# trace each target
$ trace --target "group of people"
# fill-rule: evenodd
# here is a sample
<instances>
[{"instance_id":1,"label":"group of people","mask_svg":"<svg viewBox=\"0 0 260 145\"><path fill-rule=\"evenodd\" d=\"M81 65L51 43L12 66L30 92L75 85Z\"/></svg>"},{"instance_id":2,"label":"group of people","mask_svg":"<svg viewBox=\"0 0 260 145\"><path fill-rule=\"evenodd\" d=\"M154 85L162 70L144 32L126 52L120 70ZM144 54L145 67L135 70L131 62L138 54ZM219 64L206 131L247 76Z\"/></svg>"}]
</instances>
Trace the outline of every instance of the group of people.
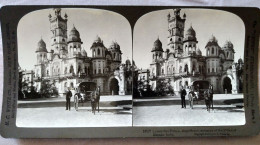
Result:
<instances>
[{"instance_id":1,"label":"group of people","mask_svg":"<svg viewBox=\"0 0 260 145\"><path fill-rule=\"evenodd\" d=\"M185 96L187 95L186 89L183 87L182 86L180 90L181 102L182 108L186 108ZM213 84L212 86L210 83L209 88L206 94L206 96L207 94L209 98L213 98ZM192 85L190 88L191 91L194 91L194 89ZM198 88L200 87L198 86L197 86ZM205 94L204 92L203 94Z\"/></svg>"}]
</instances>

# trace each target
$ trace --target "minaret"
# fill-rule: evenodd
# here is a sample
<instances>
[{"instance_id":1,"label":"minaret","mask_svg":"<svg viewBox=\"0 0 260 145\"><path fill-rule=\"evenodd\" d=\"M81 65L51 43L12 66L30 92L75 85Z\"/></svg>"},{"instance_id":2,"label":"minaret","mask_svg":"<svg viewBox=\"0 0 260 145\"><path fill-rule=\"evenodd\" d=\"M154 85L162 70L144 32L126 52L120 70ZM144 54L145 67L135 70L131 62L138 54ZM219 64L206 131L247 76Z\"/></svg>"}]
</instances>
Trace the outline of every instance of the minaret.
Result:
<instances>
[{"instance_id":1,"label":"minaret","mask_svg":"<svg viewBox=\"0 0 260 145\"><path fill-rule=\"evenodd\" d=\"M159 36L158 39L155 41L151 52L153 53L152 59L153 57L153 62L161 61L163 58L163 53L164 51L163 50L161 41L159 40Z\"/></svg>"},{"instance_id":2,"label":"minaret","mask_svg":"<svg viewBox=\"0 0 260 145\"><path fill-rule=\"evenodd\" d=\"M38 43L38 46L36 50L37 58L37 64L41 64L44 63L45 60L47 60L47 53L48 53L46 48L46 44L43 40L42 37L41 39Z\"/></svg>"},{"instance_id":3,"label":"minaret","mask_svg":"<svg viewBox=\"0 0 260 145\"><path fill-rule=\"evenodd\" d=\"M184 44L183 49L184 55L191 55L196 53L196 49L197 45L196 47L197 42L198 42L196 37L196 33L192 26L190 26L190 27L186 32L185 37L183 41L183 46Z\"/></svg>"},{"instance_id":4,"label":"minaret","mask_svg":"<svg viewBox=\"0 0 260 145\"><path fill-rule=\"evenodd\" d=\"M68 44L68 56L69 54L68 58L69 57L79 56L77 55L81 54L81 49L82 51L81 45L83 42L81 41L80 34L76 28L75 27L74 25L73 27L69 33Z\"/></svg>"},{"instance_id":5,"label":"minaret","mask_svg":"<svg viewBox=\"0 0 260 145\"><path fill-rule=\"evenodd\" d=\"M67 14L64 15L64 19L61 15L61 9L59 8L55 8L54 11L55 13L53 17L52 17L50 13L49 17L50 25L50 29L52 33L51 42L52 49L54 50L54 54L57 54L61 56L61 57L65 55L67 52L67 16L68 18Z\"/></svg>"},{"instance_id":6,"label":"minaret","mask_svg":"<svg viewBox=\"0 0 260 145\"><path fill-rule=\"evenodd\" d=\"M184 28L186 18L186 14L183 15L183 18L181 18L180 14L180 10L182 10L178 8L173 10L174 11L174 15L172 17L169 13L167 17L168 19L168 29L169 33L168 38L168 48L170 49L170 53L174 53L181 54L183 51L183 46Z\"/></svg>"}]
</instances>

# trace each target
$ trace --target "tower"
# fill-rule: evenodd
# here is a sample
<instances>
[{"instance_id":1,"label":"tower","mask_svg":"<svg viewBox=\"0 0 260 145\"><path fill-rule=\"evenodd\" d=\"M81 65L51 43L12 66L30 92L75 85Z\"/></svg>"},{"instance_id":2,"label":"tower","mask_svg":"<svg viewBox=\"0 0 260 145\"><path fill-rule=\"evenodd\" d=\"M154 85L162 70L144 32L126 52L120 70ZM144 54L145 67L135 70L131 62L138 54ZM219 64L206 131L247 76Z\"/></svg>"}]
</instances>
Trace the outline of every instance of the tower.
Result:
<instances>
[{"instance_id":1,"label":"tower","mask_svg":"<svg viewBox=\"0 0 260 145\"><path fill-rule=\"evenodd\" d=\"M190 26L190 27L187 31L185 35L185 37L183 43L184 47L183 45L184 49L183 47L184 51L184 55L191 55L196 53L196 46L197 42L198 42L196 37L196 33L192 26Z\"/></svg>"},{"instance_id":2,"label":"tower","mask_svg":"<svg viewBox=\"0 0 260 145\"><path fill-rule=\"evenodd\" d=\"M54 54L57 54L61 56L61 57L65 55L67 51L67 16L68 18L67 14L64 15L64 19L61 15L61 9L59 8L55 8L54 11L55 13L53 17L52 17L50 13L49 17L50 25L50 29L52 33L51 42L52 49L54 50Z\"/></svg>"},{"instance_id":3,"label":"tower","mask_svg":"<svg viewBox=\"0 0 260 145\"><path fill-rule=\"evenodd\" d=\"M152 51L153 56L152 54L153 58L153 62L156 62L162 59L163 59L163 53L164 51L163 50L161 40L160 42L159 37L154 43L153 47L151 53Z\"/></svg>"},{"instance_id":4,"label":"tower","mask_svg":"<svg viewBox=\"0 0 260 145\"><path fill-rule=\"evenodd\" d=\"M206 58L207 74L213 74L219 72L220 60L219 54L220 46L219 47L218 42L215 36L212 35L212 36L207 43L205 47L206 51Z\"/></svg>"},{"instance_id":5,"label":"tower","mask_svg":"<svg viewBox=\"0 0 260 145\"><path fill-rule=\"evenodd\" d=\"M42 38L38 43L38 46L36 50L37 58L37 64L41 64L44 63L45 60L47 60L47 53L48 53L46 48L46 44L43 40Z\"/></svg>"},{"instance_id":6,"label":"tower","mask_svg":"<svg viewBox=\"0 0 260 145\"><path fill-rule=\"evenodd\" d=\"M180 14L180 10L182 9L176 8L178 9L174 9L174 14L172 17L169 12L168 16L168 29L169 33L168 38L168 48L170 49L170 53L172 53L181 54L183 51L183 46L184 28L186 18L186 14L183 15L183 18L181 18Z\"/></svg>"},{"instance_id":7,"label":"tower","mask_svg":"<svg viewBox=\"0 0 260 145\"><path fill-rule=\"evenodd\" d=\"M224 52L226 57L226 60L234 61L234 53L235 53L232 42L230 41L226 41L223 47Z\"/></svg>"},{"instance_id":8,"label":"tower","mask_svg":"<svg viewBox=\"0 0 260 145\"><path fill-rule=\"evenodd\" d=\"M112 59L112 63L111 67L112 65L111 70L113 71L118 68L119 68L122 61L122 53L120 49L120 45L115 41L113 42L112 43L109 48L108 51L110 51Z\"/></svg>"},{"instance_id":9,"label":"tower","mask_svg":"<svg viewBox=\"0 0 260 145\"><path fill-rule=\"evenodd\" d=\"M161 40L160 42L159 37L154 43L153 47L151 52L152 52L153 55L152 56L153 60L152 58L152 63L150 64L150 68L151 76L155 76L154 77L161 75L159 74L163 74L164 73L160 71L161 69L161 63L159 63L163 61L163 52L164 52L163 50Z\"/></svg>"},{"instance_id":10,"label":"tower","mask_svg":"<svg viewBox=\"0 0 260 145\"><path fill-rule=\"evenodd\" d=\"M82 50L81 45L83 42L81 41L80 34L75 27L74 25L73 27L69 34L68 43L67 41L68 45L68 53L69 57L73 57L78 55L79 53L80 55Z\"/></svg>"},{"instance_id":11,"label":"tower","mask_svg":"<svg viewBox=\"0 0 260 145\"><path fill-rule=\"evenodd\" d=\"M38 43L37 49L36 50L37 60L37 64L35 66L35 77L40 77L44 76L45 72L45 65L44 65L47 61L47 53L48 53L46 48L46 44L43 40L42 38Z\"/></svg>"}]
</instances>

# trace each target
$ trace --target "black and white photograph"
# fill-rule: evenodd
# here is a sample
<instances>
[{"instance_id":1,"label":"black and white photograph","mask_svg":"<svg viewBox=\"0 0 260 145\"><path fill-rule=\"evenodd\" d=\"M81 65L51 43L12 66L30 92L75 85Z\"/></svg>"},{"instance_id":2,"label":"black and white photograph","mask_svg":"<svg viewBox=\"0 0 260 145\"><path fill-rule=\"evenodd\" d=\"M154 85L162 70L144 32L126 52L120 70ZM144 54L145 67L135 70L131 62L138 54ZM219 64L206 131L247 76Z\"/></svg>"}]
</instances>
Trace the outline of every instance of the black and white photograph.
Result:
<instances>
[{"instance_id":1,"label":"black and white photograph","mask_svg":"<svg viewBox=\"0 0 260 145\"><path fill-rule=\"evenodd\" d=\"M17 114L16 125L19 127L111 127L132 126L132 52L132 37L130 25L126 18L121 15L111 11L87 8L53 8L33 11L23 16L19 22L17 31L18 47L19 81L19 90Z\"/></svg>"},{"instance_id":2,"label":"black and white photograph","mask_svg":"<svg viewBox=\"0 0 260 145\"><path fill-rule=\"evenodd\" d=\"M150 12L139 18L134 28L133 38L133 58L136 66L133 77L133 126L232 126L245 124L245 117L243 89L243 78L245 31L245 27L243 21L237 15L221 10L193 8L175 8Z\"/></svg>"}]
</instances>

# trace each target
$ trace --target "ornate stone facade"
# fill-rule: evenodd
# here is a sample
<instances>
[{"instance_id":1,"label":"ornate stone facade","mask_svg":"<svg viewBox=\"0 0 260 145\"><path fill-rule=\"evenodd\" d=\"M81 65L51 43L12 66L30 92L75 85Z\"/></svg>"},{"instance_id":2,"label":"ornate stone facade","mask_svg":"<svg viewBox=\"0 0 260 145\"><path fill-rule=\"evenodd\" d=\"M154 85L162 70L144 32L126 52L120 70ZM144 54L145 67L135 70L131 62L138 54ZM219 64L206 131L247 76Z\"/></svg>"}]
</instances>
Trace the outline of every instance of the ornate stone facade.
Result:
<instances>
[{"instance_id":1,"label":"ornate stone facade","mask_svg":"<svg viewBox=\"0 0 260 145\"><path fill-rule=\"evenodd\" d=\"M242 58L239 63L234 63L234 54L235 52L233 44L227 40L223 47L220 47L217 40L213 35L208 41L205 47L206 55L207 56L203 56L201 50L197 46L198 41L196 37L196 33L193 27L190 26L184 36L184 29L186 18L186 14L180 16L181 9L173 9L173 16L169 13L167 17L168 23L168 30L169 34L167 38L168 42L166 51L163 50L161 40L160 42L159 37L154 43L152 50L152 62L149 69L150 70L149 81L152 90L155 90L158 80L163 80L169 83L173 88L175 92L179 91L181 87L188 88L193 81L200 80L207 80L213 85L214 93L224 93L226 92L235 94L239 92L238 90L242 88L241 86L242 74L238 74L238 65L242 70L243 64Z\"/></svg>"},{"instance_id":2,"label":"ornate stone facade","mask_svg":"<svg viewBox=\"0 0 260 145\"><path fill-rule=\"evenodd\" d=\"M118 94L120 95L131 94L131 89L127 89L127 87L132 87L126 84L132 84L131 79L125 77L125 73L127 73L127 67L132 65L128 59L124 65L122 62L122 53L120 49L120 45L116 42L112 42L111 46L108 48L105 47L101 38L97 36L91 47L92 57L89 57L85 50L82 48L81 44L83 43L80 37L80 33L78 31L74 26L67 35L67 25L68 17L66 13L63 18L61 15L61 9L54 9L54 15L49 14L50 28L52 34L50 51L48 51L45 43L42 38L38 43L36 50L37 62L33 71L33 76L32 81L36 91L40 90L42 81L47 80L51 83L55 85L60 95L64 94L68 87L74 88L79 83L87 81L91 81L96 82L98 86L100 86L102 94Z\"/></svg>"}]
</instances>

